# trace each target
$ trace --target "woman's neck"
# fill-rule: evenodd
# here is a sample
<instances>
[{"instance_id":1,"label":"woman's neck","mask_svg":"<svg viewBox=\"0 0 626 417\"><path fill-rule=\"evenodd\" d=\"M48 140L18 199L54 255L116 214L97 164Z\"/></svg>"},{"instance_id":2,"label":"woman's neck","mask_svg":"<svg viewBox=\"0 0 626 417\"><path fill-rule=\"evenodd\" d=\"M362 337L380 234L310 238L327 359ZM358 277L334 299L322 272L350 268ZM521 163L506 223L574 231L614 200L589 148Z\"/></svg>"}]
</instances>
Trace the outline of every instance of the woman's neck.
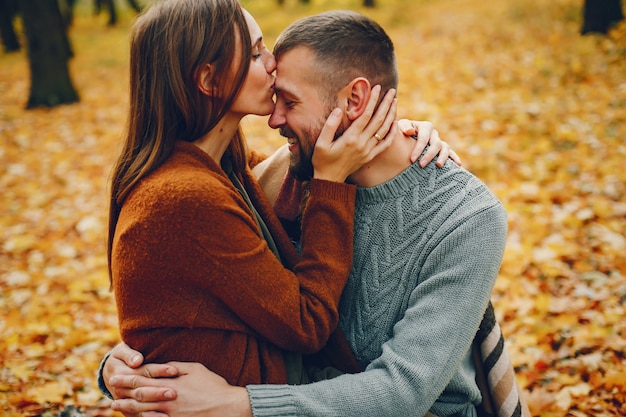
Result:
<instances>
[{"instance_id":1,"label":"woman's neck","mask_svg":"<svg viewBox=\"0 0 626 417\"><path fill-rule=\"evenodd\" d=\"M238 129L241 118L230 116L227 114L219 121L217 125L206 134L192 143L197 146L208 154L213 160L220 164L221 159Z\"/></svg>"}]
</instances>

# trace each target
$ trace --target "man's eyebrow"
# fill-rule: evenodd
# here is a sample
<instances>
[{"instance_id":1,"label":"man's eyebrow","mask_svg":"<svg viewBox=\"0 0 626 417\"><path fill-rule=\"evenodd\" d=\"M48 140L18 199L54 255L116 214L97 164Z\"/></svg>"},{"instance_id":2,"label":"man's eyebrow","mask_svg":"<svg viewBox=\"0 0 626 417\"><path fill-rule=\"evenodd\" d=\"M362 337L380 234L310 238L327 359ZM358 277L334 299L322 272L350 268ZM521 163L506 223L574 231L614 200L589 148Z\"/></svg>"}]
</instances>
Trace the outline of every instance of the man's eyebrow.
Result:
<instances>
[{"instance_id":1,"label":"man's eyebrow","mask_svg":"<svg viewBox=\"0 0 626 417\"><path fill-rule=\"evenodd\" d=\"M283 96L295 97L295 95L291 92L282 88L278 87L277 88L275 84L274 89L275 94Z\"/></svg>"}]
</instances>

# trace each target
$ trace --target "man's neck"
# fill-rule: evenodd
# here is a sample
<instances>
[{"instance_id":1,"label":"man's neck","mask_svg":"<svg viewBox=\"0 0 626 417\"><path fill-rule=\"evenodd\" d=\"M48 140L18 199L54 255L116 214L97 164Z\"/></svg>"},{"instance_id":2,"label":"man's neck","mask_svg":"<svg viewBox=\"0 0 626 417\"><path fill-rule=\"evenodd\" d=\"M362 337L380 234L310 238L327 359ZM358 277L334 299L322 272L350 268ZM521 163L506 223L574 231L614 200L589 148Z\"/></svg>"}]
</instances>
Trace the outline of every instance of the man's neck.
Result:
<instances>
[{"instance_id":1,"label":"man's neck","mask_svg":"<svg viewBox=\"0 0 626 417\"><path fill-rule=\"evenodd\" d=\"M361 187L372 187L383 183L395 177L411 165L410 156L415 145L414 139L404 136L400 131L394 139L392 144L367 164L362 167L348 178L348 182L353 183Z\"/></svg>"}]
</instances>

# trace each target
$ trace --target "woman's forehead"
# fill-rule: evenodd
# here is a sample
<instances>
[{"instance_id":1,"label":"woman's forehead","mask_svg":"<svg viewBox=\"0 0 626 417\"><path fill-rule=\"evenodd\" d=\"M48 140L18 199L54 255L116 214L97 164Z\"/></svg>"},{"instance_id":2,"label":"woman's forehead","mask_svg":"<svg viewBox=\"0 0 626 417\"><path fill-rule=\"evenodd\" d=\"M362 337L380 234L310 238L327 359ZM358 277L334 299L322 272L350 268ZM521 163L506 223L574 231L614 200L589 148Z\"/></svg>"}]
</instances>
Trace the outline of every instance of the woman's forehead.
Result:
<instances>
[{"instance_id":1,"label":"woman's forehead","mask_svg":"<svg viewBox=\"0 0 626 417\"><path fill-rule=\"evenodd\" d=\"M259 25L258 24L254 18L246 9L242 9L246 20L251 37L251 39L255 40L261 37L262 37L262 32Z\"/></svg>"}]
</instances>

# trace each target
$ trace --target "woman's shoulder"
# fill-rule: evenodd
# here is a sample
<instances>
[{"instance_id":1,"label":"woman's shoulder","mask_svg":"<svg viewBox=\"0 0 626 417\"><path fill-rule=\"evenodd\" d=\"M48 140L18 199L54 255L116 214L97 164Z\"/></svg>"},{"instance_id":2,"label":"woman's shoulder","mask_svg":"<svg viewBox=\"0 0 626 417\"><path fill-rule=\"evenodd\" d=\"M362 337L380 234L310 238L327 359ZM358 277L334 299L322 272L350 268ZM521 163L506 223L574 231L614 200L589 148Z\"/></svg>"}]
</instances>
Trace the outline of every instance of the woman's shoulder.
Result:
<instances>
[{"instance_id":1,"label":"woman's shoulder","mask_svg":"<svg viewBox=\"0 0 626 417\"><path fill-rule=\"evenodd\" d=\"M173 155L168 160L138 183L129 196L128 201L137 204L155 209L167 209L173 206L188 205L197 207L214 205L225 199L230 199L234 190L230 182L224 173L218 166L213 167L200 163L196 160Z\"/></svg>"}]
</instances>

